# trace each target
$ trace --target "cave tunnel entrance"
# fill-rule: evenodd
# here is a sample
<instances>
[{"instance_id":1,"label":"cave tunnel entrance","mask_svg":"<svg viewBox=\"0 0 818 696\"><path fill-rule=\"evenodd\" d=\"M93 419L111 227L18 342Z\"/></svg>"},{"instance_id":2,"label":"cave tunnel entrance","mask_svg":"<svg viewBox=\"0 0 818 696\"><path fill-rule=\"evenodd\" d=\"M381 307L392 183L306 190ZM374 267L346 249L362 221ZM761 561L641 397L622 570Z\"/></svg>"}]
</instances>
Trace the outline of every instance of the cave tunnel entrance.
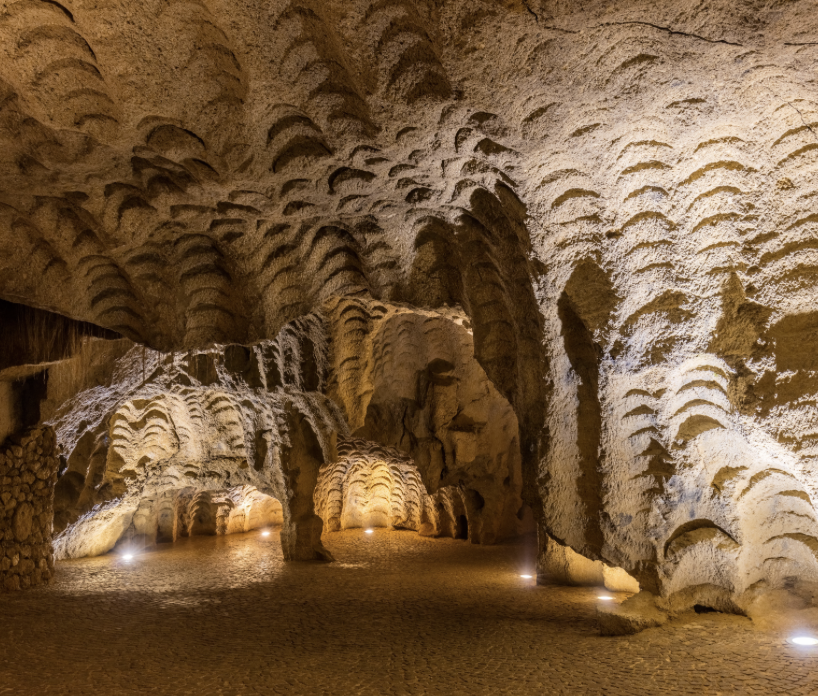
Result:
<instances>
[{"instance_id":1,"label":"cave tunnel entrance","mask_svg":"<svg viewBox=\"0 0 818 696\"><path fill-rule=\"evenodd\" d=\"M469 527L467 518L465 514L457 515L455 522L454 538L466 540L469 538Z\"/></svg>"}]
</instances>

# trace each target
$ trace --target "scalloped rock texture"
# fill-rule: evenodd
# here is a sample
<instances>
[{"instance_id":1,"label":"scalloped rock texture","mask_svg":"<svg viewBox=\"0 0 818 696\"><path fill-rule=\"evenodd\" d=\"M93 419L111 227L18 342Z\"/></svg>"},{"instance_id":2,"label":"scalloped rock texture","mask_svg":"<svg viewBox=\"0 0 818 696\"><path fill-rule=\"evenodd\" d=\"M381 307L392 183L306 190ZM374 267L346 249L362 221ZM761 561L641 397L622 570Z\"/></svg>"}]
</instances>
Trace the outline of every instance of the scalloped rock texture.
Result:
<instances>
[{"instance_id":1,"label":"scalloped rock texture","mask_svg":"<svg viewBox=\"0 0 818 696\"><path fill-rule=\"evenodd\" d=\"M41 411L56 430L65 464L56 487L55 518L57 558L97 555L116 547L139 548L195 534L222 534L282 523L282 540L295 539L291 559L328 558L320 539L324 523L332 530L364 525L413 529L428 535L461 537L488 544L532 529L520 493L522 487L518 422L508 401L499 394L475 358L472 337L462 313L452 310L440 313L356 299L329 302L323 314L311 314L286 325L275 339L248 346L233 344L177 354L148 350L127 341L87 340L80 355L50 367L49 391ZM62 373L83 373L87 382L78 389ZM349 436L374 434L394 448Z\"/></svg>"},{"instance_id":2,"label":"scalloped rock texture","mask_svg":"<svg viewBox=\"0 0 818 696\"><path fill-rule=\"evenodd\" d=\"M123 340L118 359L114 351L107 360L114 362L108 382L80 391L51 414L66 463L56 488L55 522L59 535L54 543L57 557L96 555L121 544L137 548L190 535L228 533L282 522L282 542L290 559L322 558L327 555L320 542L321 520L313 513L312 498L320 466L333 450L335 437L348 431L338 408L317 390L324 382L323 355L311 338L319 336L320 323L312 316L284 329L278 340L251 347L232 345L178 355L148 351ZM96 340L89 347L90 353L110 352L109 342ZM301 391L305 379L314 380L315 392ZM89 374L89 382L98 379L99 371ZM72 360L88 360L90 356L78 356ZM58 367L54 379L60 383Z\"/></svg>"},{"instance_id":3,"label":"scalloped rock texture","mask_svg":"<svg viewBox=\"0 0 818 696\"><path fill-rule=\"evenodd\" d=\"M316 513L321 517L327 530L334 531L364 527L384 527L413 530L424 536L466 538L476 543L490 543L499 538L516 536L529 530L524 520L510 514L500 514L485 506L485 500L474 490L452 485L439 488L433 495L429 494L415 463L395 449L358 439L338 442L338 460L321 468L315 494Z\"/></svg>"},{"instance_id":4,"label":"scalloped rock texture","mask_svg":"<svg viewBox=\"0 0 818 696\"><path fill-rule=\"evenodd\" d=\"M198 417L236 435L206 457L236 463L214 478L212 491L259 483L252 463L259 431L269 454L293 432L304 480L293 479L303 532L296 545L321 552L311 487L339 441L352 435L410 456L429 496L454 484L469 492L464 509L492 511L478 535L490 541L521 496L547 534L587 557L627 570L668 608L696 602L697 595L723 607L749 602L760 591L818 581L818 471L818 215L815 211L818 104L814 99L818 22L812 1L738 0L572 3L543 0L254 2L250 0L132 3L21 0L4 5L0 19L0 297L93 322L162 351L191 350L190 384L135 383L103 409L122 442L107 453L114 491L127 477L184 476L202 461L200 437L182 435ZM253 354L309 315L326 323L325 383L298 384L263 399L244 399L245 387L199 379L210 368L194 352L215 344L252 344ZM72 430L92 457L107 427L92 432L76 418ZM168 417L180 421L142 454L140 443Z\"/></svg>"}]
</instances>

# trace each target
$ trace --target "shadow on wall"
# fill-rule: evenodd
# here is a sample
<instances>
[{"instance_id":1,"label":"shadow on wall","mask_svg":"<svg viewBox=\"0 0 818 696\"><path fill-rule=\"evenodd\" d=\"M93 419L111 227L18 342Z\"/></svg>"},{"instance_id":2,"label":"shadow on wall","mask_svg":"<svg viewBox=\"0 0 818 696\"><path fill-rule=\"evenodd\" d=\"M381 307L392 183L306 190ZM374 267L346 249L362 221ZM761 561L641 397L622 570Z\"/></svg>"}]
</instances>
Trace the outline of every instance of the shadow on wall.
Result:
<instances>
[{"instance_id":1,"label":"shadow on wall","mask_svg":"<svg viewBox=\"0 0 818 696\"><path fill-rule=\"evenodd\" d=\"M37 425L41 419L41 402L46 398L48 387L48 371L41 368L11 368L0 373L0 445L10 434L23 432Z\"/></svg>"}]
</instances>

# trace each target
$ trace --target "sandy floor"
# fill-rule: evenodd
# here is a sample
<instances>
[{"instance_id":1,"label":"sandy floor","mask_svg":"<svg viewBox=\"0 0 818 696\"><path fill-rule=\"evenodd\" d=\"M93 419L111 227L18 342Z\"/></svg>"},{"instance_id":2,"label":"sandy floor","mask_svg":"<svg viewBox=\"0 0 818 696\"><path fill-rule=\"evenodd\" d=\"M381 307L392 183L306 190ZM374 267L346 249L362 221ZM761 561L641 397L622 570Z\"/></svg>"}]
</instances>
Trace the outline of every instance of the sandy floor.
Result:
<instances>
[{"instance_id":1,"label":"sandy floor","mask_svg":"<svg viewBox=\"0 0 818 696\"><path fill-rule=\"evenodd\" d=\"M258 533L191 540L137 557L129 564L113 556L60 563L56 583L48 588L0 596L0 694L520 694L814 694L818 693L818 652L791 647L780 636L755 630L748 619L714 614L690 615L627 639L599 637L594 620L599 591L587 588L538 587L518 576L530 568L534 550L525 544L482 547L448 539L428 540L411 533L379 530L369 537L359 530L328 535L324 541L340 561L334 564L283 564L276 532L265 538Z\"/></svg>"}]
</instances>

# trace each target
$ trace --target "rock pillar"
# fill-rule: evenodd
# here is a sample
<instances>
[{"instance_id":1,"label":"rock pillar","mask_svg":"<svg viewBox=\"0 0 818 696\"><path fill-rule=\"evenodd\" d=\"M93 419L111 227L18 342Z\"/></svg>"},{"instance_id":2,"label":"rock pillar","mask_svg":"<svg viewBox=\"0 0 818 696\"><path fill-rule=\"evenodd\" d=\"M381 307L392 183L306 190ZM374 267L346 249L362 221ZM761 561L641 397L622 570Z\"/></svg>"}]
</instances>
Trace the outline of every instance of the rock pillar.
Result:
<instances>
[{"instance_id":1,"label":"rock pillar","mask_svg":"<svg viewBox=\"0 0 818 696\"><path fill-rule=\"evenodd\" d=\"M54 568L52 538L54 487L56 482L58 463L55 450L57 440L51 428L41 427L7 439L0 448L0 591L12 591L45 584L52 578Z\"/></svg>"}]
</instances>

